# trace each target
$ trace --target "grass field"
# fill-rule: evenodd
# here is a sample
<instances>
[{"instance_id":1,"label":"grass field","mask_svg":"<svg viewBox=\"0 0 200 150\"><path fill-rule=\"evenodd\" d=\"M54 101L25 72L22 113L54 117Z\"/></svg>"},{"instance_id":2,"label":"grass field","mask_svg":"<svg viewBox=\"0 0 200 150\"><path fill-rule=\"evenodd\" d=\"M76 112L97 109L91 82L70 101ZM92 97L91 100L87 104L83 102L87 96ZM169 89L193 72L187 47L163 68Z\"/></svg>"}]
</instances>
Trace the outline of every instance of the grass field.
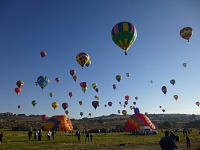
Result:
<instances>
[{"instance_id":1,"label":"grass field","mask_svg":"<svg viewBox=\"0 0 200 150\"><path fill-rule=\"evenodd\" d=\"M81 135L81 142L78 142L77 138L74 133L57 132L55 136L55 140L48 141L46 135L48 131L43 131L42 141L36 141L32 138L29 142L27 131L10 131L0 130L4 133L3 141L0 145L0 150L25 150L23 149L32 150L69 150L95 150L116 149L114 150L122 149L127 150L125 149L152 150L157 150L161 147L158 145L160 138L165 135L160 130L158 135L148 135L144 136L138 135L132 135L129 133L124 132L116 133L109 133L105 134L93 133L93 142L85 142L85 136ZM191 143L191 149L200 150L200 137L199 130L194 130L190 133ZM180 142L176 143L179 149L186 149L185 139L180 131L180 133L175 134L180 136ZM125 144L121 147L120 144Z\"/></svg>"}]
</instances>

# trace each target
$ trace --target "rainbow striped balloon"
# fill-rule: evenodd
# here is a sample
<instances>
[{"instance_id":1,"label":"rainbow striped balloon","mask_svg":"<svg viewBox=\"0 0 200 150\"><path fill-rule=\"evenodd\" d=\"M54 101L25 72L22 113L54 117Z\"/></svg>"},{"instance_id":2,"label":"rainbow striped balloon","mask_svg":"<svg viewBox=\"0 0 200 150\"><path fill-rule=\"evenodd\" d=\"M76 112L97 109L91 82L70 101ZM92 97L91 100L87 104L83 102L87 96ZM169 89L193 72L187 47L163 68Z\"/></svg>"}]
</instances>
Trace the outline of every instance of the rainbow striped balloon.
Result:
<instances>
[{"instance_id":1,"label":"rainbow striped balloon","mask_svg":"<svg viewBox=\"0 0 200 150\"><path fill-rule=\"evenodd\" d=\"M127 52L128 50L135 41L137 37L137 34L136 27L132 24L128 22L121 22L117 24L112 28L111 34L112 38L112 39L116 45L117 45L124 50L125 50L125 55L127 55Z\"/></svg>"},{"instance_id":2,"label":"rainbow striped balloon","mask_svg":"<svg viewBox=\"0 0 200 150\"><path fill-rule=\"evenodd\" d=\"M186 27L180 30L180 36L184 39L188 40L189 43L189 40L193 33L193 29L190 27Z\"/></svg>"}]
</instances>

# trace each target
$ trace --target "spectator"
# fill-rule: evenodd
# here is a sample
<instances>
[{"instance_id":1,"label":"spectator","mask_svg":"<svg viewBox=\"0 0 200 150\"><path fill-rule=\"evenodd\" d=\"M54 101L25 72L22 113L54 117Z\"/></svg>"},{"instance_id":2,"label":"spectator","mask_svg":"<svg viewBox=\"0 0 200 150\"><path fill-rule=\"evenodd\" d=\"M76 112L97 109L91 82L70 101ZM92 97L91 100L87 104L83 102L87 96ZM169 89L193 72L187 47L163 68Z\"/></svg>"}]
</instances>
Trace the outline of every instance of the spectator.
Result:
<instances>
[{"instance_id":1,"label":"spectator","mask_svg":"<svg viewBox=\"0 0 200 150\"><path fill-rule=\"evenodd\" d=\"M85 142L88 140L89 143L89 131L87 129L86 134Z\"/></svg>"},{"instance_id":2,"label":"spectator","mask_svg":"<svg viewBox=\"0 0 200 150\"><path fill-rule=\"evenodd\" d=\"M186 141L187 149L190 149L190 140L189 136L186 136Z\"/></svg>"},{"instance_id":3,"label":"spectator","mask_svg":"<svg viewBox=\"0 0 200 150\"><path fill-rule=\"evenodd\" d=\"M34 132L34 140L38 139L38 131L37 128Z\"/></svg>"},{"instance_id":4,"label":"spectator","mask_svg":"<svg viewBox=\"0 0 200 150\"><path fill-rule=\"evenodd\" d=\"M76 135L78 139L79 142L80 140L80 133L79 128L76 132Z\"/></svg>"},{"instance_id":5,"label":"spectator","mask_svg":"<svg viewBox=\"0 0 200 150\"><path fill-rule=\"evenodd\" d=\"M28 132L29 141L31 139L32 135L32 131L31 128Z\"/></svg>"},{"instance_id":6,"label":"spectator","mask_svg":"<svg viewBox=\"0 0 200 150\"><path fill-rule=\"evenodd\" d=\"M55 130L52 130L52 138L54 141L54 137L56 132Z\"/></svg>"},{"instance_id":7,"label":"spectator","mask_svg":"<svg viewBox=\"0 0 200 150\"><path fill-rule=\"evenodd\" d=\"M162 137L159 143L160 146L162 150L174 150L176 147L174 140L170 137L169 136L169 131L165 131L165 137Z\"/></svg>"},{"instance_id":8,"label":"spectator","mask_svg":"<svg viewBox=\"0 0 200 150\"><path fill-rule=\"evenodd\" d=\"M90 140L92 143L93 136L92 132L90 132Z\"/></svg>"}]
</instances>

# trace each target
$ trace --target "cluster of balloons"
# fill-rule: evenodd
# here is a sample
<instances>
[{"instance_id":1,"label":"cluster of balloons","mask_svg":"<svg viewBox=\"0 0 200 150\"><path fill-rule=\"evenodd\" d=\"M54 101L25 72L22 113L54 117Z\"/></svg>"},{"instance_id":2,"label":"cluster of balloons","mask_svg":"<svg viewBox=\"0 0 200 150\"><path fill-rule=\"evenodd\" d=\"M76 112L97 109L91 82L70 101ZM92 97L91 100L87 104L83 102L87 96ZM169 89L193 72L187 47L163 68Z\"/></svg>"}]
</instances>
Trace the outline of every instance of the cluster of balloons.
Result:
<instances>
[{"instance_id":1,"label":"cluster of balloons","mask_svg":"<svg viewBox=\"0 0 200 150\"><path fill-rule=\"evenodd\" d=\"M78 76L74 74L76 74L76 70L70 70L70 74L75 82L77 81L78 77Z\"/></svg>"},{"instance_id":2,"label":"cluster of balloons","mask_svg":"<svg viewBox=\"0 0 200 150\"><path fill-rule=\"evenodd\" d=\"M80 86L81 86L83 92L85 93L87 90L88 83L86 82L80 82Z\"/></svg>"}]
</instances>

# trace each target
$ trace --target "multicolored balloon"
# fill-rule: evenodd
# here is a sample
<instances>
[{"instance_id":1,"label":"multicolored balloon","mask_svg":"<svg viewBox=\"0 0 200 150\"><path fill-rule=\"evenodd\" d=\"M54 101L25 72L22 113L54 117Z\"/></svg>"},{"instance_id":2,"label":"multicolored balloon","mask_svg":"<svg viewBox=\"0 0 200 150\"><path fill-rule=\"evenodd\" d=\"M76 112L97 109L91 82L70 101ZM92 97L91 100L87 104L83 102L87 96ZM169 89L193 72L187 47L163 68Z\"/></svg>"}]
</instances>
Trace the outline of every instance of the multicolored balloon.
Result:
<instances>
[{"instance_id":1,"label":"multicolored balloon","mask_svg":"<svg viewBox=\"0 0 200 150\"><path fill-rule=\"evenodd\" d=\"M121 49L125 50L125 55L127 55L127 52L128 50L135 41L137 37L137 33L136 28L134 25L129 22L119 22L121 23L117 23L112 29L111 33L112 39L116 45L118 45Z\"/></svg>"},{"instance_id":2,"label":"multicolored balloon","mask_svg":"<svg viewBox=\"0 0 200 150\"><path fill-rule=\"evenodd\" d=\"M48 54L44 51L43 51L41 52L40 53L40 54L42 58L46 56Z\"/></svg>"},{"instance_id":3,"label":"multicolored balloon","mask_svg":"<svg viewBox=\"0 0 200 150\"><path fill-rule=\"evenodd\" d=\"M55 81L58 83L60 80L60 78L58 77L54 79L56 80Z\"/></svg>"},{"instance_id":4,"label":"multicolored balloon","mask_svg":"<svg viewBox=\"0 0 200 150\"><path fill-rule=\"evenodd\" d=\"M70 75L73 76L76 74L76 70L70 70Z\"/></svg>"},{"instance_id":5,"label":"multicolored balloon","mask_svg":"<svg viewBox=\"0 0 200 150\"><path fill-rule=\"evenodd\" d=\"M121 81L122 77L121 75L116 75L116 79L119 83Z\"/></svg>"},{"instance_id":6,"label":"multicolored balloon","mask_svg":"<svg viewBox=\"0 0 200 150\"><path fill-rule=\"evenodd\" d=\"M85 65L89 62L90 58L90 57L87 53L83 52L81 52L77 54L76 59L77 61L81 66L83 70L84 65Z\"/></svg>"},{"instance_id":7,"label":"multicolored balloon","mask_svg":"<svg viewBox=\"0 0 200 150\"><path fill-rule=\"evenodd\" d=\"M20 80L16 82L16 85L20 88L24 85L24 81Z\"/></svg>"},{"instance_id":8,"label":"multicolored balloon","mask_svg":"<svg viewBox=\"0 0 200 150\"><path fill-rule=\"evenodd\" d=\"M130 73L126 73L126 76L129 77L130 77Z\"/></svg>"},{"instance_id":9,"label":"multicolored balloon","mask_svg":"<svg viewBox=\"0 0 200 150\"><path fill-rule=\"evenodd\" d=\"M108 102L108 106L112 106L113 103L112 102Z\"/></svg>"},{"instance_id":10,"label":"multicolored balloon","mask_svg":"<svg viewBox=\"0 0 200 150\"><path fill-rule=\"evenodd\" d=\"M91 61L90 59L85 65L88 67L90 66L92 62Z\"/></svg>"},{"instance_id":11,"label":"multicolored balloon","mask_svg":"<svg viewBox=\"0 0 200 150\"><path fill-rule=\"evenodd\" d=\"M37 78L37 82L42 89L43 90L44 86L45 88L47 84L51 82L50 81L48 77L46 76L40 76Z\"/></svg>"},{"instance_id":12,"label":"multicolored balloon","mask_svg":"<svg viewBox=\"0 0 200 150\"><path fill-rule=\"evenodd\" d=\"M173 96L175 100L178 100L178 95L175 95Z\"/></svg>"},{"instance_id":13,"label":"multicolored balloon","mask_svg":"<svg viewBox=\"0 0 200 150\"><path fill-rule=\"evenodd\" d=\"M123 117L124 116L126 116L127 112L126 110L122 110Z\"/></svg>"},{"instance_id":14,"label":"multicolored balloon","mask_svg":"<svg viewBox=\"0 0 200 150\"><path fill-rule=\"evenodd\" d=\"M74 81L76 82L78 78L78 76L74 75L73 78Z\"/></svg>"},{"instance_id":15,"label":"multicolored balloon","mask_svg":"<svg viewBox=\"0 0 200 150\"><path fill-rule=\"evenodd\" d=\"M193 29L190 27L184 27L184 28L180 30L180 36L184 39L188 40L189 43L189 40L193 33Z\"/></svg>"}]
</instances>

